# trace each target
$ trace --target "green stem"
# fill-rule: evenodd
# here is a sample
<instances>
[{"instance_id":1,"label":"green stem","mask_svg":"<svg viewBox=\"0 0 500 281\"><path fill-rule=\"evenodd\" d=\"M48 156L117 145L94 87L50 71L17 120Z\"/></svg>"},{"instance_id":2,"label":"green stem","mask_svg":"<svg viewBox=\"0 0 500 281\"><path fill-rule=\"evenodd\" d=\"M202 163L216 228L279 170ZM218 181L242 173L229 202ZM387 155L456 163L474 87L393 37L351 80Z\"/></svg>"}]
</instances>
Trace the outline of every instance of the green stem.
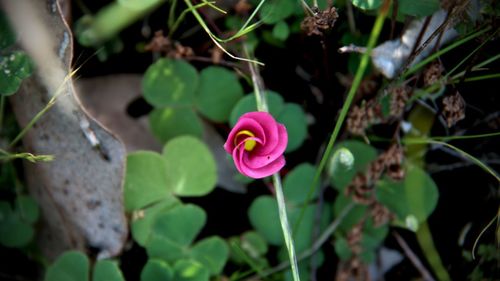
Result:
<instances>
[{"instance_id":1,"label":"green stem","mask_svg":"<svg viewBox=\"0 0 500 281\"><path fill-rule=\"evenodd\" d=\"M422 249L425 256L437 277L441 281L447 281L451 280L449 275L445 268L443 267L442 262L433 242L433 239L428 226L427 222L422 222L416 234L417 239Z\"/></svg>"},{"instance_id":2,"label":"green stem","mask_svg":"<svg viewBox=\"0 0 500 281\"><path fill-rule=\"evenodd\" d=\"M85 22L89 19L84 17L77 21L75 31L75 36L82 45L89 47L91 46L96 47L111 39L116 36L119 32L155 9L165 2L165 0L157 0L155 1L144 1L144 6L140 8L132 8L122 4L117 1L111 3L100 10L87 22Z\"/></svg>"},{"instance_id":3,"label":"green stem","mask_svg":"<svg viewBox=\"0 0 500 281\"><path fill-rule=\"evenodd\" d=\"M295 249L291 231L289 225L281 180L279 173L279 171L272 176L275 189L276 197L278 205L279 217L282 230L284 236L285 244L287 248L292 271L293 281L300 281L300 279ZM255 62L250 62L249 65L252 77L254 92L256 99L257 107L259 111L268 112L268 106L261 78L258 72L257 65ZM248 48L244 45L244 49L245 55L249 58L251 58Z\"/></svg>"},{"instance_id":4,"label":"green stem","mask_svg":"<svg viewBox=\"0 0 500 281\"><path fill-rule=\"evenodd\" d=\"M171 38L173 34L177 29L180 24L184 19L187 14L188 13L192 11L188 8L182 12L173 24L169 31L169 33L168 37ZM203 2L193 6L194 9L198 9L208 5L216 2Z\"/></svg>"},{"instance_id":5,"label":"green stem","mask_svg":"<svg viewBox=\"0 0 500 281\"><path fill-rule=\"evenodd\" d=\"M291 264L293 280L300 281L297 260L291 231L289 225L287 215L286 208L280 175L277 173L273 175L273 181L278 205L280 221L285 240L285 244L288 250L290 263Z\"/></svg>"},{"instance_id":6,"label":"green stem","mask_svg":"<svg viewBox=\"0 0 500 281\"><path fill-rule=\"evenodd\" d=\"M325 167L341 128L349 110L350 106L361 83L364 74L369 62L371 52L376 43L383 26L386 17L389 9L390 0L386 0L383 5L376 19L370 35L366 51L362 56L361 60L354 78L352 85L342 108L339 116L335 125L334 130L330 138L325 151L321 159L319 166L316 171L312 184L309 189L306 202L309 202L313 195L322 172ZM293 228L294 233L297 231L303 218L305 211L305 206L301 210L299 217Z\"/></svg>"},{"instance_id":7,"label":"green stem","mask_svg":"<svg viewBox=\"0 0 500 281\"><path fill-rule=\"evenodd\" d=\"M420 139L416 138L407 138L403 140L403 144L404 143L408 145L415 144L436 144L445 146L454 150L464 157L477 165L485 171L493 176L496 180L500 182L500 176L491 168L480 160L459 148L448 143L441 141L433 140L424 138Z\"/></svg>"},{"instance_id":8,"label":"green stem","mask_svg":"<svg viewBox=\"0 0 500 281\"><path fill-rule=\"evenodd\" d=\"M421 68L438 57L459 46L481 35L491 29L491 27L488 27L484 29L477 32L474 32L466 37L451 44L445 48L442 49L430 56L415 65L407 71L402 75L402 79L403 79L414 73Z\"/></svg>"}]
</instances>

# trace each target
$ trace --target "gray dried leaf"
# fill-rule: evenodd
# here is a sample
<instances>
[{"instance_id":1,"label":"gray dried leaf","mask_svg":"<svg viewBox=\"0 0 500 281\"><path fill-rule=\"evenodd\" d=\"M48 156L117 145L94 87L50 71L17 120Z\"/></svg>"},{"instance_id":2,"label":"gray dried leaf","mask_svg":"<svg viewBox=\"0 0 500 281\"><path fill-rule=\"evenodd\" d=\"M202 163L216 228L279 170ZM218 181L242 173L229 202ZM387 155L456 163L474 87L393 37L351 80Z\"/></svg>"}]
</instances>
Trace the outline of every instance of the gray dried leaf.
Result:
<instances>
[{"instance_id":1,"label":"gray dried leaf","mask_svg":"<svg viewBox=\"0 0 500 281\"><path fill-rule=\"evenodd\" d=\"M400 38L385 42L373 49L371 57L374 65L384 76L390 79L395 77L399 73L411 54L420 32L424 25L425 19L413 20L409 26ZM454 38L459 34L449 25L445 29L441 38L438 36L435 38L416 56L411 65L413 65L419 62L430 54L438 42L440 47ZM446 20L447 12L443 10L439 10L438 12L434 13L420 41L419 47L430 38L434 31L440 27L442 23Z\"/></svg>"}]
</instances>

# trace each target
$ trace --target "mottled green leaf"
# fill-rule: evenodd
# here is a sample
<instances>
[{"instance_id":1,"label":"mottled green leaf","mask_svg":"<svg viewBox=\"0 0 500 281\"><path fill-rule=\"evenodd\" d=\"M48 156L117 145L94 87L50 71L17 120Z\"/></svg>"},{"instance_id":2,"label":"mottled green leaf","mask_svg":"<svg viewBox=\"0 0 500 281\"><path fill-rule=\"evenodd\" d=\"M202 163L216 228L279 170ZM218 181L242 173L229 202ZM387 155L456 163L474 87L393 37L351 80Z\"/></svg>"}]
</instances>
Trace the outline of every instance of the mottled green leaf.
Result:
<instances>
[{"instance_id":1,"label":"mottled green leaf","mask_svg":"<svg viewBox=\"0 0 500 281\"><path fill-rule=\"evenodd\" d=\"M163 154L166 164L168 186L177 196L200 196L205 195L212 191L216 185L217 179L216 163L214 157L206 144L194 137L190 136L181 136L169 141L163 149Z\"/></svg>"},{"instance_id":2,"label":"mottled green leaf","mask_svg":"<svg viewBox=\"0 0 500 281\"><path fill-rule=\"evenodd\" d=\"M174 268L175 273L174 280L177 281L208 281L210 274L208 269L201 264L193 260L183 259L185 260L180 260L175 263Z\"/></svg>"},{"instance_id":3,"label":"mottled green leaf","mask_svg":"<svg viewBox=\"0 0 500 281\"><path fill-rule=\"evenodd\" d=\"M211 275L217 275L221 273L226 263L229 256L229 248L224 240L216 236L206 238L200 241L193 246L190 253L190 257L198 262L208 269Z\"/></svg>"},{"instance_id":4,"label":"mottled green leaf","mask_svg":"<svg viewBox=\"0 0 500 281\"><path fill-rule=\"evenodd\" d=\"M32 67L31 62L29 58L24 52L19 51L15 51L10 53L5 54L0 54L0 95L10 95L14 94L18 90L23 79L31 75L32 71Z\"/></svg>"},{"instance_id":5,"label":"mottled green leaf","mask_svg":"<svg viewBox=\"0 0 500 281\"><path fill-rule=\"evenodd\" d=\"M149 259L142 271L140 277L140 281L176 281L173 276L174 276L173 271L169 264L161 260L153 259Z\"/></svg>"},{"instance_id":6,"label":"mottled green leaf","mask_svg":"<svg viewBox=\"0 0 500 281\"><path fill-rule=\"evenodd\" d=\"M142 87L144 98L151 104L156 107L175 106L193 106L195 92L198 86L199 77L196 69L188 63L182 60L175 60L162 58L157 61L148 68L144 75L142 83Z\"/></svg>"},{"instance_id":7,"label":"mottled green leaf","mask_svg":"<svg viewBox=\"0 0 500 281\"><path fill-rule=\"evenodd\" d=\"M196 98L196 106L202 115L215 122L227 122L232 109L236 103L243 95L243 89L239 82L237 77L234 72L233 72L221 67L213 66L204 69L201 73L199 87Z\"/></svg>"},{"instance_id":8,"label":"mottled green leaf","mask_svg":"<svg viewBox=\"0 0 500 281\"><path fill-rule=\"evenodd\" d=\"M382 4L382 0L350 0L354 6L364 10L373 10L378 8Z\"/></svg>"},{"instance_id":9,"label":"mottled green leaf","mask_svg":"<svg viewBox=\"0 0 500 281\"><path fill-rule=\"evenodd\" d=\"M201 138L203 134L203 127L202 122L196 113L190 107L180 108L166 107L168 108L154 109L149 115L149 120L151 129L156 138L161 142L164 143L178 136L189 135Z\"/></svg>"}]
</instances>

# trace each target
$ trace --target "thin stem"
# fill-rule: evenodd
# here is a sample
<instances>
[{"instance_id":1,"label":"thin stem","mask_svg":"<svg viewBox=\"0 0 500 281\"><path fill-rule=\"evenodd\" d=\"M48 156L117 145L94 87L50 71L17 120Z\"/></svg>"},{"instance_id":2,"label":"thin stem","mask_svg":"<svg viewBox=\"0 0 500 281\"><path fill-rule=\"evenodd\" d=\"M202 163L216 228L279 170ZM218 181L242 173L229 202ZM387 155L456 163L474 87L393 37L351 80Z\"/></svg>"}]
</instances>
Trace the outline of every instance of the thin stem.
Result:
<instances>
[{"instance_id":1,"label":"thin stem","mask_svg":"<svg viewBox=\"0 0 500 281\"><path fill-rule=\"evenodd\" d=\"M169 29L169 33L168 37L171 38L174 33L177 29L181 22L183 22L185 17L187 14L187 13L191 12L191 9L188 8L183 11L182 12L173 24L170 30ZM208 5L210 5L210 3L215 3L215 1L211 2L204 2L197 4L193 6L194 9L198 9Z\"/></svg>"},{"instance_id":2,"label":"thin stem","mask_svg":"<svg viewBox=\"0 0 500 281\"><path fill-rule=\"evenodd\" d=\"M452 149L457 152L462 156L477 165L485 171L492 175L496 180L500 182L500 178L498 174L491 168L475 157L457 147L445 142L441 141L433 140L424 138L420 139L416 138L408 138L403 141L406 144L436 144L445 146Z\"/></svg>"},{"instance_id":3,"label":"thin stem","mask_svg":"<svg viewBox=\"0 0 500 281\"><path fill-rule=\"evenodd\" d=\"M344 208L337 217L325 230L309 249L306 250L299 255L298 254L297 260L300 261L307 258L311 256L319 250L329 239L349 212L351 211L355 204L351 202L346 206ZM282 271L290 266L290 262L282 262L276 266L263 272L259 275L246 279L247 280L254 280L258 277L263 278L272 274Z\"/></svg>"},{"instance_id":4,"label":"thin stem","mask_svg":"<svg viewBox=\"0 0 500 281\"><path fill-rule=\"evenodd\" d=\"M420 273L425 281L433 281L435 280L429 272L424 266L418 257L412 250L406 242L398 233L394 232L393 231L393 235L403 250L405 254L412 263L414 266Z\"/></svg>"},{"instance_id":5,"label":"thin stem","mask_svg":"<svg viewBox=\"0 0 500 281\"><path fill-rule=\"evenodd\" d=\"M488 27L484 29L477 32L474 32L466 37L451 44L445 48L442 49L430 56L420 62L416 64L407 71L403 73L402 77L403 79L414 73L421 68L436 58L461 45L481 35L491 29L491 27Z\"/></svg>"},{"instance_id":6,"label":"thin stem","mask_svg":"<svg viewBox=\"0 0 500 281\"><path fill-rule=\"evenodd\" d=\"M336 140L349 110L350 106L361 83L365 71L369 62L371 51L375 45L381 31L389 9L390 0L386 0L381 8L377 17L370 35L366 51L362 56L361 60L349 92L342 108L334 129L321 160L319 166L316 171L313 181L309 189L306 202L310 201L311 199L322 172L325 167L331 153ZM305 208L302 209L298 219L293 228L294 232L295 233L299 227L305 212Z\"/></svg>"},{"instance_id":7,"label":"thin stem","mask_svg":"<svg viewBox=\"0 0 500 281\"><path fill-rule=\"evenodd\" d=\"M293 281L300 281L299 270L298 271L297 259L292 234L289 225L281 180L279 172L272 175L277 202L278 204L279 217L282 230L284 236L285 244L287 248L292 271ZM249 67L251 71L254 90L258 110L261 111L268 112L268 108L267 101L264 94L264 90L262 80L258 72L257 66L255 62L251 61L249 63ZM244 44L244 51L247 57L251 58L248 49Z\"/></svg>"},{"instance_id":8,"label":"thin stem","mask_svg":"<svg viewBox=\"0 0 500 281\"><path fill-rule=\"evenodd\" d=\"M280 221L285 240L285 244L288 250L290 263L291 264L293 280L300 281L300 279L296 255L293 241L291 232L288 221L283 191L280 177L278 173L273 175L273 181L275 189L279 212Z\"/></svg>"}]
</instances>

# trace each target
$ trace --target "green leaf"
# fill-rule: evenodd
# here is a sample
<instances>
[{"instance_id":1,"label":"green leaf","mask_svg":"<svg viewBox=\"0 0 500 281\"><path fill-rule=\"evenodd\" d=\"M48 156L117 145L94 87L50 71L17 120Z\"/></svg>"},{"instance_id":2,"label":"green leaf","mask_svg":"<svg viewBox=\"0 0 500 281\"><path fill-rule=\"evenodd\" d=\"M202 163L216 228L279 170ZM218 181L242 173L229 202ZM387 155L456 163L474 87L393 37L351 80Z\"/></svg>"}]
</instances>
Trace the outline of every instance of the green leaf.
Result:
<instances>
[{"instance_id":1,"label":"green leaf","mask_svg":"<svg viewBox=\"0 0 500 281\"><path fill-rule=\"evenodd\" d=\"M0 50L2 50L10 46L15 43L16 39L15 33L12 30L9 23L7 18L3 11L0 11L0 35L1 33L0 40Z\"/></svg>"},{"instance_id":2,"label":"green leaf","mask_svg":"<svg viewBox=\"0 0 500 281\"><path fill-rule=\"evenodd\" d=\"M295 150L301 146L305 139L307 135L307 122L305 114L301 107L296 104L292 103L286 103L276 120L284 124L287 130L288 136L288 144L285 152L290 152Z\"/></svg>"},{"instance_id":3,"label":"green leaf","mask_svg":"<svg viewBox=\"0 0 500 281\"><path fill-rule=\"evenodd\" d=\"M38 205L34 199L32 197L23 195L19 195L16 199L16 210L19 214L19 217L24 221L31 224L35 223L38 220L40 212L39 211Z\"/></svg>"},{"instance_id":4,"label":"green leaf","mask_svg":"<svg viewBox=\"0 0 500 281\"><path fill-rule=\"evenodd\" d=\"M203 127L202 122L196 113L190 108L178 108L166 107L168 108L154 109L149 116L149 121L152 132L160 142L165 143L173 138L183 135L191 135L201 139L203 134Z\"/></svg>"},{"instance_id":5,"label":"green leaf","mask_svg":"<svg viewBox=\"0 0 500 281\"><path fill-rule=\"evenodd\" d=\"M233 72L221 67L213 66L205 68L201 73L200 78L200 84L196 98L197 98L197 107L202 115L215 122L227 122L232 109L234 106L243 95L243 89L239 82L237 77L234 72Z\"/></svg>"},{"instance_id":6,"label":"green leaf","mask_svg":"<svg viewBox=\"0 0 500 281\"><path fill-rule=\"evenodd\" d=\"M171 196L143 210L140 210L133 213L131 223L131 232L132 236L136 242L140 245L144 247L145 246L150 235L153 223L157 216L157 215L162 214L167 212L171 209L179 205L180 201L173 196Z\"/></svg>"},{"instance_id":7,"label":"green leaf","mask_svg":"<svg viewBox=\"0 0 500 281\"><path fill-rule=\"evenodd\" d=\"M31 62L29 58L24 52L19 51L15 51L4 55L0 55L0 95L4 95L8 96L14 94L18 90L23 79L31 75L32 69Z\"/></svg>"},{"instance_id":8,"label":"green leaf","mask_svg":"<svg viewBox=\"0 0 500 281\"><path fill-rule=\"evenodd\" d=\"M355 204L353 208L346 215L339 225L338 229L345 234L356 224L362 220L366 214L367 210L367 206L365 205ZM346 195L342 193L337 196L333 206L334 217L337 217L347 205L353 202L351 198L346 196Z\"/></svg>"},{"instance_id":9,"label":"green leaf","mask_svg":"<svg viewBox=\"0 0 500 281\"><path fill-rule=\"evenodd\" d=\"M210 275L209 270L199 263L193 260L180 260L175 263L174 268L175 274L174 281L208 281Z\"/></svg>"},{"instance_id":10,"label":"green leaf","mask_svg":"<svg viewBox=\"0 0 500 281\"><path fill-rule=\"evenodd\" d=\"M238 101L232 110L230 115L230 119L229 119L231 127L234 127L240 116L245 113L250 112L257 111L256 99L254 93L249 93L251 94L246 95ZM267 100L269 108L269 112L275 117L283 110L284 104L283 98L278 93L271 91L266 91Z\"/></svg>"},{"instance_id":11,"label":"green leaf","mask_svg":"<svg viewBox=\"0 0 500 281\"><path fill-rule=\"evenodd\" d=\"M369 163L376 159L377 155L376 149L369 145L359 141L345 141L337 145L335 151L340 148L346 148L351 152L354 157L353 169L348 170L343 173L331 178L332 185L340 192L343 192L345 188L352 180L356 174L356 173L364 171Z\"/></svg>"},{"instance_id":12,"label":"green leaf","mask_svg":"<svg viewBox=\"0 0 500 281\"><path fill-rule=\"evenodd\" d=\"M125 281L125 280L119 267L118 266L117 262L109 260L98 260L94 267L92 280L95 281Z\"/></svg>"},{"instance_id":13,"label":"green leaf","mask_svg":"<svg viewBox=\"0 0 500 281\"><path fill-rule=\"evenodd\" d=\"M162 58L150 66L144 75L142 83L142 88L144 96L147 102L156 107L173 106L192 106L196 89L198 85L198 74L196 69L188 63L182 60L175 60Z\"/></svg>"},{"instance_id":14,"label":"green leaf","mask_svg":"<svg viewBox=\"0 0 500 281\"><path fill-rule=\"evenodd\" d=\"M276 23L274 27L273 26L272 35L277 39L283 41L285 41L288 37L290 33L290 31L288 25L285 21L278 21L280 22Z\"/></svg>"},{"instance_id":15,"label":"green leaf","mask_svg":"<svg viewBox=\"0 0 500 281\"><path fill-rule=\"evenodd\" d=\"M13 217L10 219L1 223L0 228L0 244L1 244L7 247L23 247L32 241L34 235L34 231L31 225L21 221L18 219Z\"/></svg>"},{"instance_id":16,"label":"green leaf","mask_svg":"<svg viewBox=\"0 0 500 281\"><path fill-rule=\"evenodd\" d=\"M268 250L268 247L266 242L263 237L256 232L254 231L247 231L241 236L240 241L240 245L243 250L245 250L250 257L255 258L262 256L266 254Z\"/></svg>"},{"instance_id":17,"label":"green leaf","mask_svg":"<svg viewBox=\"0 0 500 281\"><path fill-rule=\"evenodd\" d=\"M168 189L166 164L163 157L157 153L145 151L140 151L129 154L127 158L127 165L124 188L124 202L126 211L130 212L134 210L143 208L152 203L157 202L169 196L171 191Z\"/></svg>"},{"instance_id":18,"label":"green leaf","mask_svg":"<svg viewBox=\"0 0 500 281\"><path fill-rule=\"evenodd\" d=\"M284 245L283 235L278 214L278 208L276 200L270 196L260 196L252 202L248 212L250 221L255 230L264 237L269 244L279 246ZM317 222L315 221L316 205L309 205L305 207L304 216L300 227L295 234L294 240L296 249L299 253L307 249L311 244L311 231L315 226ZM301 209L288 205L287 211L291 227L295 224L299 217ZM324 209L324 213L322 216L321 226L325 225L329 218L327 209Z\"/></svg>"},{"instance_id":19,"label":"green leaf","mask_svg":"<svg viewBox=\"0 0 500 281\"><path fill-rule=\"evenodd\" d=\"M201 141L191 136L181 136L169 141L163 150L163 155L166 163L166 167L168 174L168 185L175 194L181 196L202 196L207 194L213 190L216 184L217 180L216 163L214 157L208 147Z\"/></svg>"},{"instance_id":20,"label":"green leaf","mask_svg":"<svg viewBox=\"0 0 500 281\"><path fill-rule=\"evenodd\" d=\"M142 271L140 277L140 281L174 281L173 275L173 271L169 264L161 260L149 259Z\"/></svg>"},{"instance_id":21,"label":"green leaf","mask_svg":"<svg viewBox=\"0 0 500 281\"><path fill-rule=\"evenodd\" d=\"M422 17L431 15L440 9L440 0L421 0L417 1L413 0L398 0L398 12L402 14L407 15L418 17Z\"/></svg>"},{"instance_id":22,"label":"green leaf","mask_svg":"<svg viewBox=\"0 0 500 281\"><path fill-rule=\"evenodd\" d=\"M4 201L0 201L0 244L1 244L7 247L21 247L25 246L32 241L34 235L34 231L30 224L23 221L19 218L18 214L13 211L9 203Z\"/></svg>"},{"instance_id":23,"label":"green leaf","mask_svg":"<svg viewBox=\"0 0 500 281\"><path fill-rule=\"evenodd\" d=\"M195 205L188 204L175 207L167 212L157 215L153 224L152 233L146 247L149 256L162 259L169 262L183 257L187 253L188 247L192 242L204 225L206 221L206 215L202 208Z\"/></svg>"},{"instance_id":24,"label":"green leaf","mask_svg":"<svg viewBox=\"0 0 500 281\"><path fill-rule=\"evenodd\" d=\"M226 263L229 256L229 248L225 241L219 237L213 236L200 241L194 245L191 251L190 255L192 259L197 261L210 271L210 275L217 275L221 273Z\"/></svg>"},{"instance_id":25,"label":"green leaf","mask_svg":"<svg viewBox=\"0 0 500 281\"><path fill-rule=\"evenodd\" d=\"M352 4L357 7L364 10L372 10L376 9L380 7L382 3L382 0L351 0Z\"/></svg>"},{"instance_id":26,"label":"green leaf","mask_svg":"<svg viewBox=\"0 0 500 281\"><path fill-rule=\"evenodd\" d=\"M380 203L384 204L387 208L396 214L401 221L405 221L408 216L415 216L419 223L426 220L436 207L439 195L437 187L432 178L423 170L416 166L408 166L405 179L400 182L395 182L387 178L379 181L376 186L376 196Z\"/></svg>"},{"instance_id":27,"label":"green leaf","mask_svg":"<svg viewBox=\"0 0 500 281\"><path fill-rule=\"evenodd\" d=\"M264 237L269 244L278 246L283 244L283 234L282 234L279 222L278 207L276 200L270 196L260 196L254 200L248 210L248 215L251 223L255 230Z\"/></svg>"},{"instance_id":28,"label":"green leaf","mask_svg":"<svg viewBox=\"0 0 500 281\"><path fill-rule=\"evenodd\" d=\"M49 266L46 272L44 280L47 281L89 281L89 262L87 256L80 252L76 251L68 251L59 256L53 264Z\"/></svg>"},{"instance_id":29,"label":"green leaf","mask_svg":"<svg viewBox=\"0 0 500 281\"><path fill-rule=\"evenodd\" d=\"M259 11L260 17L263 23L268 24L274 24L283 20L292 15L294 11L295 5L298 5L298 3L294 1L286 0L269 0L264 3Z\"/></svg>"},{"instance_id":30,"label":"green leaf","mask_svg":"<svg viewBox=\"0 0 500 281\"><path fill-rule=\"evenodd\" d=\"M349 260L351 258L352 254L352 252L350 248L346 239L342 237L338 238L337 238L334 243L334 248L336 253L340 260L345 261Z\"/></svg>"},{"instance_id":31,"label":"green leaf","mask_svg":"<svg viewBox=\"0 0 500 281\"><path fill-rule=\"evenodd\" d=\"M316 170L315 167L308 163L302 163L289 172L283 182L284 193L287 203L297 206L304 204L307 198L308 191L313 181ZM312 199L316 198L318 192L314 195ZM317 190L317 187L314 189Z\"/></svg>"}]
</instances>

